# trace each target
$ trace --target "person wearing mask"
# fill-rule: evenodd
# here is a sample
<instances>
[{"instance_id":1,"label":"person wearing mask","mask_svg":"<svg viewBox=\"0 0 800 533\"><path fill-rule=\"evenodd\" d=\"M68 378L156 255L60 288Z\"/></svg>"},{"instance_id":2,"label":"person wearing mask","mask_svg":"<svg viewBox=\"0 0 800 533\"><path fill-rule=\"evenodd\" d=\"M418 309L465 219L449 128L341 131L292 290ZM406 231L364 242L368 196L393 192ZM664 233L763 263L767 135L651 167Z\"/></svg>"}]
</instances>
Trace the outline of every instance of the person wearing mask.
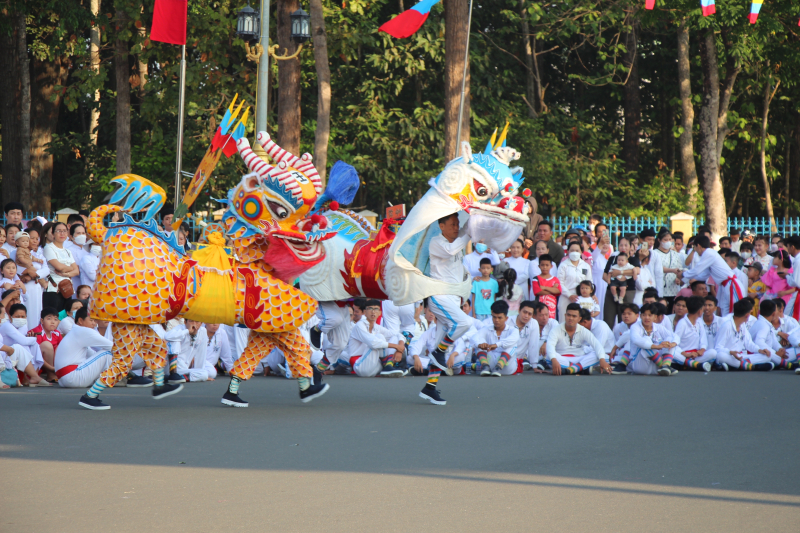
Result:
<instances>
[{"instance_id":1,"label":"person wearing mask","mask_svg":"<svg viewBox=\"0 0 800 533\"><path fill-rule=\"evenodd\" d=\"M76 222L69 228L70 240L65 243L65 247L71 251L76 263L78 266L87 253L85 249L87 238L85 227L81 222ZM82 282L79 274L72 277L73 288L77 288Z\"/></svg>"},{"instance_id":2,"label":"person wearing mask","mask_svg":"<svg viewBox=\"0 0 800 533\"><path fill-rule=\"evenodd\" d=\"M37 375L31 377L26 370L27 378L32 385L43 387L52 386L46 380L39 378L38 373L45 365L45 361L37 340L34 336L27 336L28 329L27 308L23 305L18 303L11 306L7 315L3 312L3 317L0 321L0 334L3 344L13 347L18 356L18 360L24 363L23 368L27 368L27 363L31 364Z\"/></svg>"},{"instance_id":3,"label":"person wearing mask","mask_svg":"<svg viewBox=\"0 0 800 533\"><path fill-rule=\"evenodd\" d=\"M474 244L473 251L465 256L463 260L463 263L469 274L473 279L481 277L480 266L482 259L489 259L492 267L497 266L501 261L499 256L496 251L492 250L485 244L480 242Z\"/></svg>"},{"instance_id":4,"label":"person wearing mask","mask_svg":"<svg viewBox=\"0 0 800 533\"><path fill-rule=\"evenodd\" d=\"M94 283L96 279L96 275L99 265L102 248L100 245L93 243L89 249L89 253L85 253L79 264L81 285L86 285L90 287L94 287Z\"/></svg>"},{"instance_id":5,"label":"person wearing mask","mask_svg":"<svg viewBox=\"0 0 800 533\"><path fill-rule=\"evenodd\" d=\"M672 313L672 305L675 297L681 288L682 278L681 273L684 267L683 262L679 254L674 249L674 240L673 236L670 232L665 230L660 233L656 245L654 256L651 261L657 256L662 266L663 275L662 282L659 293L668 303L668 313Z\"/></svg>"},{"instance_id":6,"label":"person wearing mask","mask_svg":"<svg viewBox=\"0 0 800 533\"><path fill-rule=\"evenodd\" d=\"M577 302L579 296L577 289L581 281L587 281L591 282L591 267L581 259L582 253L582 245L577 241L572 241L568 248L568 258L562 262L558 269L557 277L561 286L561 292L558 303L558 315L559 321L563 322L567 307L571 303Z\"/></svg>"},{"instance_id":7,"label":"person wearing mask","mask_svg":"<svg viewBox=\"0 0 800 533\"><path fill-rule=\"evenodd\" d=\"M628 262L636 268L640 267L639 261L634 249L631 244L631 240L626 237L621 237L618 243L618 250L611 254L604 269L603 278L607 284L611 282L610 271L617 263L616 258L618 254L623 253L628 254ZM615 320L621 310L618 310L619 303L615 301L612 292L608 290L601 304L603 309L602 315L603 319L610 328L614 328ZM632 303L636 292L635 281L632 277L627 282L625 298L623 303Z\"/></svg>"},{"instance_id":8,"label":"person wearing mask","mask_svg":"<svg viewBox=\"0 0 800 533\"><path fill-rule=\"evenodd\" d=\"M561 262L565 255L565 250L557 243L552 239L553 235L552 224L546 220L542 220L539 225L537 231L538 239L546 243L548 250L548 255L550 255L553 260L553 264L557 267Z\"/></svg>"}]
</instances>

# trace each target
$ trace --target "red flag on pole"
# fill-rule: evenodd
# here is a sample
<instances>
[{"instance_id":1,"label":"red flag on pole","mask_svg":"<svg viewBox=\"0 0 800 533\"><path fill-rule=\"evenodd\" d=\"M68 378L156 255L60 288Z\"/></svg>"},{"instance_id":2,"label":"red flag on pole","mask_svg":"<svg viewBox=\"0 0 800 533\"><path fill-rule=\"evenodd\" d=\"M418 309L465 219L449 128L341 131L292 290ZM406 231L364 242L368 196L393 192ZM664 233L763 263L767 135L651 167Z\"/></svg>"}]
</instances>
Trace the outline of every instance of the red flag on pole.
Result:
<instances>
[{"instance_id":1,"label":"red flag on pole","mask_svg":"<svg viewBox=\"0 0 800 533\"><path fill-rule=\"evenodd\" d=\"M179 45L185 45L186 43L188 0L156 0L155 2L150 40L164 42Z\"/></svg>"}]
</instances>

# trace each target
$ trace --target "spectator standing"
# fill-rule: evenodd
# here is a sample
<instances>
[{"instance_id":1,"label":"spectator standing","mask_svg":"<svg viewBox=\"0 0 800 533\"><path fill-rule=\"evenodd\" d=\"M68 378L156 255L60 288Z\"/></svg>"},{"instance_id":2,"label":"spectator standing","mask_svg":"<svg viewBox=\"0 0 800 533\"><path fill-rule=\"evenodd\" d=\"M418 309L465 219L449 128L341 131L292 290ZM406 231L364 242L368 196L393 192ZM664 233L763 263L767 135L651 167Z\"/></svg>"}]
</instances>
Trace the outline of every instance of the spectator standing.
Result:
<instances>
[{"instance_id":1,"label":"spectator standing","mask_svg":"<svg viewBox=\"0 0 800 533\"><path fill-rule=\"evenodd\" d=\"M563 321L566 311L568 305L577 301L579 296L576 291L580 282L585 280L591 282L591 267L584 261L581 258L583 250L581 244L576 241L570 244L568 250L568 257L559 265L557 274L561 287L561 294L559 298L558 306L559 320Z\"/></svg>"},{"instance_id":2,"label":"spectator standing","mask_svg":"<svg viewBox=\"0 0 800 533\"><path fill-rule=\"evenodd\" d=\"M14 224L8 224L5 226L6 242L2 246L3 249L6 250L8 258L16 261L16 246L15 239L16 233L21 232L21 226Z\"/></svg>"},{"instance_id":3,"label":"spectator standing","mask_svg":"<svg viewBox=\"0 0 800 533\"><path fill-rule=\"evenodd\" d=\"M610 256L604 269L603 279L607 283L611 281L610 270L617 264L616 258L619 253L624 253L628 255L628 262L635 267L640 267L639 262L634 250L631 245L631 240L627 237L621 237L618 243L618 250ZM618 312L618 302L614 301L613 295L611 291L607 291L604 299L601 303L603 308L603 319L610 328L613 328ZM632 303L635 293L635 280L631 277L627 282L624 303Z\"/></svg>"},{"instance_id":4,"label":"spectator standing","mask_svg":"<svg viewBox=\"0 0 800 533\"><path fill-rule=\"evenodd\" d=\"M81 222L76 222L69 228L70 240L64 243L65 248L69 249L72 254L76 264L79 266L81 261L87 253L84 248L87 237L85 228ZM74 290L83 283L81 283L80 275L76 275L71 278Z\"/></svg>"},{"instance_id":5,"label":"spectator standing","mask_svg":"<svg viewBox=\"0 0 800 533\"><path fill-rule=\"evenodd\" d=\"M538 230L538 238L546 243L548 249L548 253L551 257L555 266L561 265L560 264L565 255L563 248L552 239L553 235L552 226L550 222L544 219L539 225Z\"/></svg>"},{"instance_id":6,"label":"spectator standing","mask_svg":"<svg viewBox=\"0 0 800 533\"><path fill-rule=\"evenodd\" d=\"M90 246L89 253L85 253L79 264L81 285L86 285L93 288L96 277L96 273L99 266L100 258L102 251L102 247L97 244L93 244Z\"/></svg>"},{"instance_id":7,"label":"spectator standing","mask_svg":"<svg viewBox=\"0 0 800 533\"><path fill-rule=\"evenodd\" d=\"M516 279L515 283L524 299L528 299L529 290L529 286L530 260L522 257L524 249L524 244L522 240L516 240L510 247L509 252L504 259L507 264L516 272Z\"/></svg>"},{"instance_id":8,"label":"spectator standing","mask_svg":"<svg viewBox=\"0 0 800 533\"><path fill-rule=\"evenodd\" d=\"M59 310L63 310L69 300L61 295L58 291L58 286L60 282L80 275L80 270L72 253L65 245L68 235L66 224L60 222L53 225L52 229L54 237L53 242L46 245L44 251L44 255L49 267L49 283L43 296L43 306L48 307L53 307Z\"/></svg>"},{"instance_id":9,"label":"spectator standing","mask_svg":"<svg viewBox=\"0 0 800 533\"><path fill-rule=\"evenodd\" d=\"M600 315L596 318L603 321L604 302L605 296L608 286L603 275L606 265L613 252L613 246L611 245L607 227L604 223L600 223L595 226L594 230L597 237L597 245L592 254L592 278L596 291L595 295L600 303Z\"/></svg>"},{"instance_id":10,"label":"spectator standing","mask_svg":"<svg viewBox=\"0 0 800 533\"><path fill-rule=\"evenodd\" d=\"M654 283L654 287L658 290L658 296L662 296L663 286L663 278L664 276L663 267L659 256L651 253L649 262L647 266L648 269L652 275ZM656 246L655 240L656 234L654 230L650 228L644 230L639 234L642 242L642 248L645 242L649 251L655 250Z\"/></svg>"},{"instance_id":11,"label":"spectator standing","mask_svg":"<svg viewBox=\"0 0 800 533\"><path fill-rule=\"evenodd\" d=\"M530 280L532 280L541 274L541 270L539 266L539 261L541 256L546 255L550 258L547 243L544 241L536 241L536 242L533 248L534 254L534 258L530 259L528 276ZM533 298L533 294L531 291L531 298Z\"/></svg>"},{"instance_id":12,"label":"spectator standing","mask_svg":"<svg viewBox=\"0 0 800 533\"><path fill-rule=\"evenodd\" d=\"M635 281L635 293L633 303L642 306L643 304L644 294L647 289L655 286L655 280L652 273L648 267L652 261L652 255L648 247L642 246L638 253L638 258L640 267L633 277Z\"/></svg>"},{"instance_id":13,"label":"spectator standing","mask_svg":"<svg viewBox=\"0 0 800 533\"><path fill-rule=\"evenodd\" d=\"M657 247L654 254L658 256L662 266L663 276L663 285L660 289L659 293L668 303L668 313L672 313L672 306L674 299L681 287L681 272L683 269L683 262L679 254L674 249L674 242L673 235L668 231L661 232L657 241Z\"/></svg>"},{"instance_id":14,"label":"spectator standing","mask_svg":"<svg viewBox=\"0 0 800 533\"><path fill-rule=\"evenodd\" d=\"M740 249L742 242L740 235L740 231L734 228L730 230L731 250L740 253Z\"/></svg>"},{"instance_id":15,"label":"spectator standing","mask_svg":"<svg viewBox=\"0 0 800 533\"><path fill-rule=\"evenodd\" d=\"M490 265L493 267L500 263L500 258L496 251L489 249L488 246L481 242L479 242L474 244L472 252L464 257L463 263L469 274L473 278L477 278L481 276L480 267L482 260L486 258L490 259Z\"/></svg>"}]
</instances>

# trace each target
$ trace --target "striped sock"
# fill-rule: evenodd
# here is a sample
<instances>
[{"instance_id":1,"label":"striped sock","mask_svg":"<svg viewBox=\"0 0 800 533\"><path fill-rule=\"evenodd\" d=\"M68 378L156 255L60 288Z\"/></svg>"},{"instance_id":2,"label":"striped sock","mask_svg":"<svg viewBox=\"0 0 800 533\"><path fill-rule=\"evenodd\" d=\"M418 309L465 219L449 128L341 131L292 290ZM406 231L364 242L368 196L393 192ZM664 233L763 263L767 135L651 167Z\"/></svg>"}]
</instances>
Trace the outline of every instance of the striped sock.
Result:
<instances>
[{"instance_id":1,"label":"striped sock","mask_svg":"<svg viewBox=\"0 0 800 533\"><path fill-rule=\"evenodd\" d=\"M503 369L508 363L510 356L508 353L502 352L497 365L499 369Z\"/></svg>"},{"instance_id":2,"label":"striped sock","mask_svg":"<svg viewBox=\"0 0 800 533\"><path fill-rule=\"evenodd\" d=\"M439 350L443 353L445 352L454 344L454 340L453 340L447 335L446 334L442 341L438 344L437 349L438 350Z\"/></svg>"},{"instance_id":3,"label":"striped sock","mask_svg":"<svg viewBox=\"0 0 800 533\"><path fill-rule=\"evenodd\" d=\"M618 363L627 366L630 362L630 353L626 351L627 352L624 352L620 355Z\"/></svg>"},{"instance_id":4,"label":"striped sock","mask_svg":"<svg viewBox=\"0 0 800 533\"><path fill-rule=\"evenodd\" d=\"M169 363L169 369L170 373L175 373L177 368L177 363L178 355L176 354L170 354L168 355Z\"/></svg>"},{"instance_id":5,"label":"striped sock","mask_svg":"<svg viewBox=\"0 0 800 533\"><path fill-rule=\"evenodd\" d=\"M691 359L687 359L684 364L684 366L694 369L700 368L701 364L701 363L697 361L698 360L693 358Z\"/></svg>"},{"instance_id":6,"label":"striped sock","mask_svg":"<svg viewBox=\"0 0 800 533\"><path fill-rule=\"evenodd\" d=\"M381 361L382 365L387 366L393 367L394 366L393 355L388 355L388 356L381 358Z\"/></svg>"},{"instance_id":7,"label":"striped sock","mask_svg":"<svg viewBox=\"0 0 800 533\"><path fill-rule=\"evenodd\" d=\"M164 384L164 370L166 370L162 367L156 369L153 373L154 387L162 387Z\"/></svg>"},{"instance_id":8,"label":"striped sock","mask_svg":"<svg viewBox=\"0 0 800 533\"><path fill-rule=\"evenodd\" d=\"M238 394L239 386L242 380L239 378L235 376L234 375L231 379L228 389L230 393L235 395Z\"/></svg>"},{"instance_id":9,"label":"striped sock","mask_svg":"<svg viewBox=\"0 0 800 533\"><path fill-rule=\"evenodd\" d=\"M478 355L478 363L482 366L489 366L488 356L487 356L486 352L479 352Z\"/></svg>"},{"instance_id":10,"label":"striped sock","mask_svg":"<svg viewBox=\"0 0 800 533\"><path fill-rule=\"evenodd\" d=\"M298 380L299 387L301 391L303 391L307 390L310 386L310 378L304 377L299 377Z\"/></svg>"},{"instance_id":11,"label":"striped sock","mask_svg":"<svg viewBox=\"0 0 800 533\"><path fill-rule=\"evenodd\" d=\"M431 366L429 369L427 384L432 386L435 388L438 382L439 378L441 374L441 370L434 366Z\"/></svg>"},{"instance_id":12,"label":"striped sock","mask_svg":"<svg viewBox=\"0 0 800 533\"><path fill-rule=\"evenodd\" d=\"M107 386L98 379L87 392L86 395L91 398L97 398L100 394Z\"/></svg>"},{"instance_id":13,"label":"striped sock","mask_svg":"<svg viewBox=\"0 0 800 533\"><path fill-rule=\"evenodd\" d=\"M562 373L570 375L572 375L576 374L582 370L583 370L583 368L580 364L576 365L570 364L567 368L562 367Z\"/></svg>"},{"instance_id":14,"label":"striped sock","mask_svg":"<svg viewBox=\"0 0 800 533\"><path fill-rule=\"evenodd\" d=\"M743 360L740 367L740 370L748 371L752 371L753 370L753 366L749 361Z\"/></svg>"},{"instance_id":15,"label":"striped sock","mask_svg":"<svg viewBox=\"0 0 800 533\"><path fill-rule=\"evenodd\" d=\"M326 355L323 355L322 359L320 361L316 366L318 370L322 372L323 371L327 370L330 365L330 363Z\"/></svg>"}]
</instances>

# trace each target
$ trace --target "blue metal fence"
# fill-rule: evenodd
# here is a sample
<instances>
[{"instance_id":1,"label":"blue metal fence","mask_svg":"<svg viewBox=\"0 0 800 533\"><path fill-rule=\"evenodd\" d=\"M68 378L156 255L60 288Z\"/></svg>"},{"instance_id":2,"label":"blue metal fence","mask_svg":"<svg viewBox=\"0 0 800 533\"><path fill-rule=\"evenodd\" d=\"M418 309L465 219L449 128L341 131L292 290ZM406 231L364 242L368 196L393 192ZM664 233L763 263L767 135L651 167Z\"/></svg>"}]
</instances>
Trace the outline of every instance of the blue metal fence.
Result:
<instances>
[{"instance_id":1,"label":"blue metal fence","mask_svg":"<svg viewBox=\"0 0 800 533\"><path fill-rule=\"evenodd\" d=\"M611 236L612 242L616 243L620 237L630 234L637 234L647 228L651 228L657 231L663 226L669 228L669 217L641 217L637 218L621 217L605 217L603 221L609 228ZM558 217L553 220L553 232L558 235L563 235L568 229L579 227L588 229L588 217L584 218L578 217Z\"/></svg>"},{"instance_id":2,"label":"blue metal fence","mask_svg":"<svg viewBox=\"0 0 800 533\"><path fill-rule=\"evenodd\" d=\"M728 219L727 230L738 229L741 231L745 229L749 229L757 235L768 235L773 233L769 217L751 217L747 218L732 217ZM775 223L778 233L783 236L786 236L800 233L800 218L796 217L788 218L776 218ZM698 227L705 223L704 218L697 218L692 222L695 234Z\"/></svg>"}]
</instances>

